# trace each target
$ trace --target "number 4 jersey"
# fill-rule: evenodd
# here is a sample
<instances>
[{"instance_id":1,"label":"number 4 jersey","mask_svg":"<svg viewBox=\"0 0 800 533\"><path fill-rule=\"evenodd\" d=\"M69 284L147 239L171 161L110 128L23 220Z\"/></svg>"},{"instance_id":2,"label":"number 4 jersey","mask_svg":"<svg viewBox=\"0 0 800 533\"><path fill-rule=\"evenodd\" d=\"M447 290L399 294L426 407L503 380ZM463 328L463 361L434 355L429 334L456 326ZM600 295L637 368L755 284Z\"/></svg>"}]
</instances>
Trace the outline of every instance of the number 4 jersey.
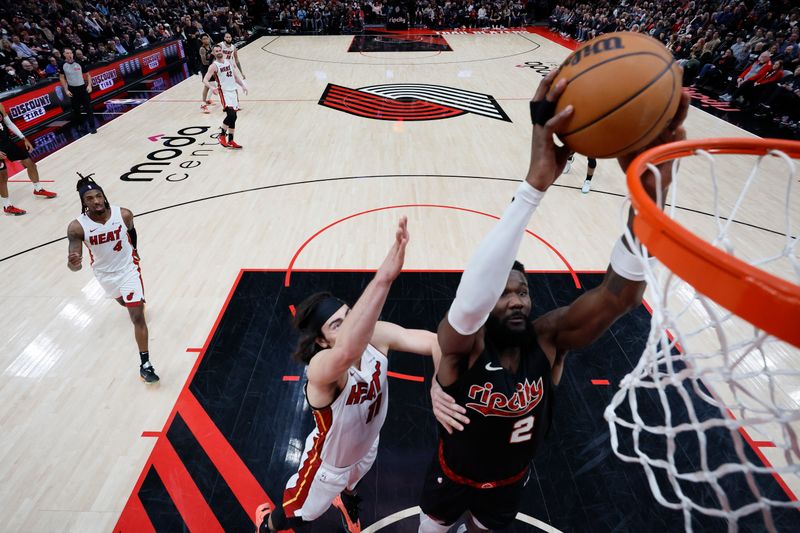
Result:
<instances>
[{"instance_id":1,"label":"number 4 jersey","mask_svg":"<svg viewBox=\"0 0 800 533\"><path fill-rule=\"evenodd\" d=\"M103 224L94 221L85 214L81 214L77 219L84 231L84 243L89 251L92 267L96 274L124 273L130 271L136 271L138 267L134 255L134 250L129 238L126 225L122 217L120 207L116 206L110 206L111 217Z\"/></svg>"},{"instance_id":2,"label":"number 4 jersey","mask_svg":"<svg viewBox=\"0 0 800 533\"><path fill-rule=\"evenodd\" d=\"M485 349L472 366L453 384L442 389L466 408L470 423L461 431L454 431L452 435L442 430L439 460L443 471L454 481L480 488L489 488L499 482L510 481L524 476L537 447L547 432L552 414L551 397L552 387L550 362L540 347L533 329L529 327L521 347L521 358L516 374L502 368L497 357L497 351L490 346L487 337Z\"/></svg>"}]
</instances>

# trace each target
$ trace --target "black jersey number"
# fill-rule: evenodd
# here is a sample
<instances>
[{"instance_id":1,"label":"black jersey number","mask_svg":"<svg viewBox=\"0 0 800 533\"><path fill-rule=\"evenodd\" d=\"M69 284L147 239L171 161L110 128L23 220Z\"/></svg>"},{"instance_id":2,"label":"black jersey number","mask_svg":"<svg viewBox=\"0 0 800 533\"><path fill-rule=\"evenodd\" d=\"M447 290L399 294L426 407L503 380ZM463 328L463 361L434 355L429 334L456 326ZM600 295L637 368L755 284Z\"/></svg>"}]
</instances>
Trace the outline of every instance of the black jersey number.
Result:
<instances>
[{"instance_id":1,"label":"black jersey number","mask_svg":"<svg viewBox=\"0 0 800 533\"><path fill-rule=\"evenodd\" d=\"M228 70L226 73L227 77L233 77L232 70Z\"/></svg>"},{"instance_id":2,"label":"black jersey number","mask_svg":"<svg viewBox=\"0 0 800 533\"><path fill-rule=\"evenodd\" d=\"M521 419L516 422L513 427L513 431L510 438L510 444L525 442L532 438L532 434L535 418L532 414L529 416Z\"/></svg>"}]
</instances>

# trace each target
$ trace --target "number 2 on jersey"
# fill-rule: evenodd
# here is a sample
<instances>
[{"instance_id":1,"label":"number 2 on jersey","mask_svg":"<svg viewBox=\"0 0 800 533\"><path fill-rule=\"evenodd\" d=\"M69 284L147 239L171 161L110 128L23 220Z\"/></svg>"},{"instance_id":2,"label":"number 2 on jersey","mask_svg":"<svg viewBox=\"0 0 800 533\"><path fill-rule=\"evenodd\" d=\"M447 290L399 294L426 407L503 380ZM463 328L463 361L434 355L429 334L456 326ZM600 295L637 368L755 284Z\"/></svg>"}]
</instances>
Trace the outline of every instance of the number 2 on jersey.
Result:
<instances>
[{"instance_id":1,"label":"number 2 on jersey","mask_svg":"<svg viewBox=\"0 0 800 533\"><path fill-rule=\"evenodd\" d=\"M516 422L513 427L513 431L510 438L510 444L524 442L532 438L532 431L534 424L535 417L532 415L521 419Z\"/></svg>"}]
</instances>

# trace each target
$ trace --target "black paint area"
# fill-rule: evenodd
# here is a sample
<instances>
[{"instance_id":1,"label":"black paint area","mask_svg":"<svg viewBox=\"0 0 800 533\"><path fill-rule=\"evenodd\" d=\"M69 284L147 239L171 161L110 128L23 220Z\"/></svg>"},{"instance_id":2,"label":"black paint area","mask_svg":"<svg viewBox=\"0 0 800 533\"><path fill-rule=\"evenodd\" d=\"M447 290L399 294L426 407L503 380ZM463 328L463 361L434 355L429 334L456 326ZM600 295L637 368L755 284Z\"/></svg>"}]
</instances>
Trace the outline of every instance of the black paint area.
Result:
<instances>
[{"instance_id":1,"label":"black paint area","mask_svg":"<svg viewBox=\"0 0 800 533\"><path fill-rule=\"evenodd\" d=\"M415 52L438 51L453 51L443 36L435 35L411 35L405 36L383 35L359 35L354 37L347 52Z\"/></svg>"},{"instance_id":2,"label":"black paint area","mask_svg":"<svg viewBox=\"0 0 800 533\"><path fill-rule=\"evenodd\" d=\"M289 309L315 291L329 290L352 305L372 278L369 272L293 272L290 287L284 287L284 272L243 272L189 389L271 498L279 502L287 479L297 470L304 441L314 424L303 396L303 381L283 381L283 375L303 375L303 366L289 359L296 340ZM678 531L684 529L683 513L660 506L652 495L642 467L621 462L613 453L603 412L621 379L632 369L641 354L648 335L650 316L642 306L618 321L597 342L568 356L564 377L555 392L553 425L535 459L520 511L563 531ZM378 459L358 488L363 498L361 527L418 504L424 474L438 441L428 393L433 367L429 358L403 353L391 353L390 371L425 377L425 383L390 378L388 416L382 431ZM402 273L394 284L381 317L406 327L434 330L450 305L460 278L460 273ZM167 436L217 518L228 531L250 531L252 510L242 508L179 415L168 429ZM549 273L529 274L534 316L571 302L586 289L577 289L570 274ZM150 470L138 495L158 531L180 531L185 526L154 470ZM709 459L712 465L736 461L731 437L726 431L709 432ZM680 438L676 460L681 470L699 470L697 438ZM753 499L742 477L724 483L734 507ZM664 417L659 399L643 393L639 409L649 422ZM763 496L786 502L786 496L771 476L755 476ZM699 532L726 531L726 523L721 519L695 515L692 528ZM340 531L338 510L331 509L308 530L315 532ZM773 516L779 531L795 531L798 522L796 510L775 510ZM386 527L381 531L408 533L417 532L419 518L411 516ZM709 506L719 505L711 490L698 491L686 486L687 495ZM755 514L739 521L740 531L764 531L761 515ZM718 415L691 392L700 419ZM584 288L599 285L602 274L579 275ZM651 455L662 452L663 443L654 440L641 443ZM518 522L506 530L515 532L534 531L534 527ZM673 402L673 417L687 417L682 402ZM609 379L611 386L592 386L591 379ZM757 462L751 449L745 448L751 459Z\"/></svg>"}]
</instances>

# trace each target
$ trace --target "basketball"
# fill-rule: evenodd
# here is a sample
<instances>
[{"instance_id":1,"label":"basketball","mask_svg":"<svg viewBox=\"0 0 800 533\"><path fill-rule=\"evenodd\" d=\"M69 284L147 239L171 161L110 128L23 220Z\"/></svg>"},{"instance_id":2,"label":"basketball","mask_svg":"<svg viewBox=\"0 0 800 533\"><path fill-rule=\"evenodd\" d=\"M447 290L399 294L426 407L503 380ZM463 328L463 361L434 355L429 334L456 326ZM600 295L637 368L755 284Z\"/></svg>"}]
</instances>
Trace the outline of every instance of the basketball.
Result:
<instances>
[{"instance_id":1,"label":"basketball","mask_svg":"<svg viewBox=\"0 0 800 533\"><path fill-rule=\"evenodd\" d=\"M561 70L553 82L554 86L562 77L570 82L557 103L556 113L572 103L574 109L573 116L556 132L562 141L574 151L595 158L612 158L640 149L654 140L663 130L673 117L680 101L682 81L682 70L669 51L661 42L644 34L632 32L616 32L602 35L579 46L561 65Z\"/></svg>"}]
</instances>

